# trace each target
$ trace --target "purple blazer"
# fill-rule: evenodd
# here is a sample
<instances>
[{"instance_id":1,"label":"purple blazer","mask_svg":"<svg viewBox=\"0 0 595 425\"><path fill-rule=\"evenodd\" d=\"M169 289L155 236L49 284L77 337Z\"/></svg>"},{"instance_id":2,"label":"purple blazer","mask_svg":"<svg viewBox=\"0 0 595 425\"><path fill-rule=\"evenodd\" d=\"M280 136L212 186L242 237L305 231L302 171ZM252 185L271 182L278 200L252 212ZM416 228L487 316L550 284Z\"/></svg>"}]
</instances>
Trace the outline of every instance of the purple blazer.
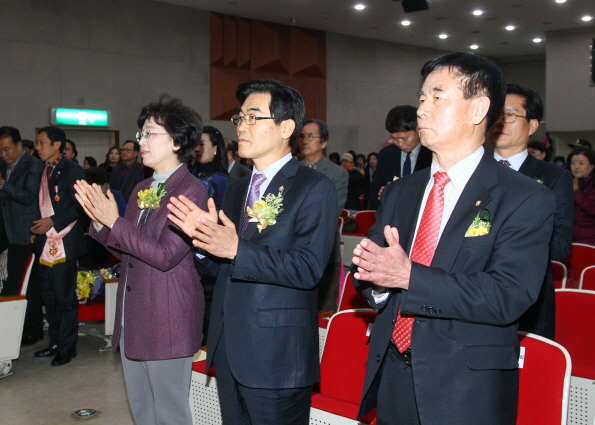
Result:
<instances>
[{"instance_id":1,"label":"purple blazer","mask_svg":"<svg viewBox=\"0 0 595 425\"><path fill-rule=\"evenodd\" d=\"M166 206L171 196L184 195L201 208L206 210L207 194L204 186L183 165L166 180L166 193L159 208L151 211L145 223L144 218L136 225L141 211L136 204L138 191L149 188L153 178L142 181L133 189L124 217L118 218L111 230L105 226L97 233L91 224L90 235L105 246L122 261L122 265L118 293L113 345L115 351L119 344L122 319L122 307L124 303L124 326L126 330L126 356L136 360L161 360L191 356L199 350L202 337L202 327L204 312L204 296L198 273L194 264L191 240L167 218L168 212Z\"/></svg>"}]
</instances>

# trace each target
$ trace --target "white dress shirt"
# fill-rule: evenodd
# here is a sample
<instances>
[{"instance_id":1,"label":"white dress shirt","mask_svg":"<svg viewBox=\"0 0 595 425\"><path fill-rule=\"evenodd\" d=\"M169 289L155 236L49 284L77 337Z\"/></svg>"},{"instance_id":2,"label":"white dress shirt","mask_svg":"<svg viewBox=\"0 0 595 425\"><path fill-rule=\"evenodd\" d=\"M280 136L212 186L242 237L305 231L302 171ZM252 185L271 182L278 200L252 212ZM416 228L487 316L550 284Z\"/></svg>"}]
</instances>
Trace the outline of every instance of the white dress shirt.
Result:
<instances>
[{"instance_id":1,"label":"white dress shirt","mask_svg":"<svg viewBox=\"0 0 595 425\"><path fill-rule=\"evenodd\" d=\"M508 158L504 158L494 152L494 157L497 161L504 160L508 161L510 164L510 168L514 169L515 171L519 171L520 168L526 159L528 155L529 154L527 149L525 149L525 150Z\"/></svg>"}]
</instances>

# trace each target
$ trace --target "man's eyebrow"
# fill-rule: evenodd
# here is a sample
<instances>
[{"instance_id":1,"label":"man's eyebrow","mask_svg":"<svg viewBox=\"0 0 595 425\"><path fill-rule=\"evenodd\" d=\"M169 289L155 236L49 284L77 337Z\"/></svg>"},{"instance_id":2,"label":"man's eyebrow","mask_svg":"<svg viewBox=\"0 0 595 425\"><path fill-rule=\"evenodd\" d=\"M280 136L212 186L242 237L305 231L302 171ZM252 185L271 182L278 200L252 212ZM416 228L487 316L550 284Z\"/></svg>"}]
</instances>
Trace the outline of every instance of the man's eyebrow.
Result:
<instances>
[{"instance_id":1,"label":"man's eyebrow","mask_svg":"<svg viewBox=\"0 0 595 425\"><path fill-rule=\"evenodd\" d=\"M443 86L435 86L430 89L430 92L442 92L445 90L441 87ZM425 95L425 92L421 89L420 89L417 94L419 96Z\"/></svg>"},{"instance_id":2,"label":"man's eyebrow","mask_svg":"<svg viewBox=\"0 0 595 425\"><path fill-rule=\"evenodd\" d=\"M517 112L521 112L520 110L514 107L508 106L509 107L505 107L505 111L509 111L509 110Z\"/></svg>"}]
</instances>

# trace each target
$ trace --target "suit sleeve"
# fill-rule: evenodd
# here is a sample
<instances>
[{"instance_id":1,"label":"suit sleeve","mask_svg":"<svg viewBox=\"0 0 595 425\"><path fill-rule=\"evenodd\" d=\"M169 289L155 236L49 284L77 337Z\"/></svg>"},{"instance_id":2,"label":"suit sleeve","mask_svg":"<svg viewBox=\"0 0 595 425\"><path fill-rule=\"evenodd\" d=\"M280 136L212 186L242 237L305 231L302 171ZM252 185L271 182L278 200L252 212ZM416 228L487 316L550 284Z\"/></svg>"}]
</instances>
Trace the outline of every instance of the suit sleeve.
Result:
<instances>
[{"instance_id":1,"label":"suit sleeve","mask_svg":"<svg viewBox=\"0 0 595 425\"><path fill-rule=\"evenodd\" d=\"M557 261L564 261L570 254L572 242L574 225L574 201L573 180L571 172L563 172L560 176L556 183L551 189L554 192L556 200L556 209L554 217L553 233L550 245L550 260Z\"/></svg>"},{"instance_id":2,"label":"suit sleeve","mask_svg":"<svg viewBox=\"0 0 595 425\"><path fill-rule=\"evenodd\" d=\"M337 224L336 210L337 198L335 186L329 179L323 178L312 184L306 192L297 199L301 204L292 206L292 213L296 214L296 219L287 225L292 227L293 236L290 249L278 249L274 247L256 243L249 240L240 239L232 278L301 289L313 289L318 283L327 264L334 243ZM270 231L275 233L275 227L271 226Z\"/></svg>"},{"instance_id":3,"label":"suit sleeve","mask_svg":"<svg viewBox=\"0 0 595 425\"><path fill-rule=\"evenodd\" d=\"M41 175L45 167L42 162L32 162L31 167L26 172L25 183L22 188L15 187L12 183L5 181L0 192L0 198L15 202L28 207L38 200L41 177Z\"/></svg>"},{"instance_id":4,"label":"suit sleeve","mask_svg":"<svg viewBox=\"0 0 595 425\"><path fill-rule=\"evenodd\" d=\"M341 167L337 170L337 175L334 182L336 186L336 190L338 201L338 215L340 216L342 211L344 208L347 198L349 178L348 171Z\"/></svg>"},{"instance_id":5,"label":"suit sleeve","mask_svg":"<svg viewBox=\"0 0 595 425\"><path fill-rule=\"evenodd\" d=\"M508 325L516 321L526 309L534 303L537 298L543 281L548 259L548 250L552 232L555 201L553 193L549 190L540 190L527 197L497 230L496 238L493 246L481 247L479 238L466 238L477 244L472 251L459 251L457 259L462 263L457 269L465 268L464 264L472 257L471 261L475 263L482 261L487 262L482 271L465 273L451 273L435 267L429 267L416 263L412 264L408 294L402 308L405 313L420 315L427 315L426 311L432 306L434 312L440 310L440 318L450 319L490 325ZM471 264L468 269L473 270L481 269L477 264Z\"/></svg>"},{"instance_id":6,"label":"suit sleeve","mask_svg":"<svg viewBox=\"0 0 595 425\"><path fill-rule=\"evenodd\" d=\"M60 202L66 203L58 211L54 207L55 213L51 218L53 222L55 230L59 232L71 223L85 215L84 211L76 199L74 185L77 180L84 180L85 176L84 169L81 167L75 164L68 173L66 179L63 184L66 188L66 194Z\"/></svg>"}]
</instances>

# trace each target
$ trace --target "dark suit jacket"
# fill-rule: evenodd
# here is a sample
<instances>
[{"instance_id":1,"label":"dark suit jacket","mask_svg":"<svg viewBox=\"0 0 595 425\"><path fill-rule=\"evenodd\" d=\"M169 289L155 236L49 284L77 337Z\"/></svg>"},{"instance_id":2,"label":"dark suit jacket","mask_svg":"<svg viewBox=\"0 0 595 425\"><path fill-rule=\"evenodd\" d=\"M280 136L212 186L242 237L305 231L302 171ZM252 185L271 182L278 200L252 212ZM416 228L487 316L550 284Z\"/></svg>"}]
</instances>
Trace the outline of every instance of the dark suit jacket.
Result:
<instances>
[{"instance_id":1,"label":"dark suit jacket","mask_svg":"<svg viewBox=\"0 0 595 425\"><path fill-rule=\"evenodd\" d=\"M430 267L412 263L409 291L394 290L389 292L388 302L380 309L372 331L362 403L359 414L363 415L376 404L379 379L375 379L387 351L398 309L417 316L412 333L412 369L415 392L421 423L436 424L515 424L517 402L519 339L517 333L517 319L537 298L545 273L555 205L554 195L550 190L497 162L486 152L462 193L441 236ZM368 237L384 247L383 227L388 224L399 229L401 246L409 253L425 188L430 178L430 168L403 178L388 186ZM489 234L477 237L465 237L466 230L480 210L490 209L491 227ZM369 283L355 280L354 284L375 307Z\"/></svg>"},{"instance_id":2,"label":"dark suit jacket","mask_svg":"<svg viewBox=\"0 0 595 425\"><path fill-rule=\"evenodd\" d=\"M391 144L382 149L379 153L378 158L378 162L375 177L370 185L369 198L372 206L375 210L379 204L378 197L378 193L381 187L393 181L394 177L401 177L401 157L402 151L395 144ZM432 154L430 150L422 145L413 171L418 171L431 166L432 160Z\"/></svg>"},{"instance_id":3,"label":"dark suit jacket","mask_svg":"<svg viewBox=\"0 0 595 425\"><path fill-rule=\"evenodd\" d=\"M237 159L229 173L229 181L231 182L236 180L247 175L251 175L251 169L241 164Z\"/></svg>"},{"instance_id":4,"label":"dark suit jacket","mask_svg":"<svg viewBox=\"0 0 595 425\"><path fill-rule=\"evenodd\" d=\"M293 388L309 386L319 380L317 305L317 285L328 262L336 230L336 191L331 181L316 171L299 165L293 158L276 175L269 185L266 193L277 194L280 187L284 187L283 211L279 215L275 224L258 233L255 223L250 223L244 237L240 239L235 264L228 261L222 264L214 292L208 339L207 371L211 364L220 338L224 338L229 366L234 377L240 384L253 388ZM223 210L240 231L245 202L251 179L247 176L229 185Z\"/></svg>"},{"instance_id":5,"label":"dark suit jacket","mask_svg":"<svg viewBox=\"0 0 595 425\"><path fill-rule=\"evenodd\" d=\"M555 261L564 261L570 254L572 242L574 219L574 200L573 177L570 172L552 164L535 158L530 153L521 166L519 172L533 179L542 181L544 185L554 192L556 200L556 209L554 217L553 233L550 245L549 259ZM536 303L521 317L519 325L520 330L535 333L554 340L555 330L555 290L553 284L553 276L549 262L541 293Z\"/></svg>"},{"instance_id":6,"label":"dark suit jacket","mask_svg":"<svg viewBox=\"0 0 595 425\"><path fill-rule=\"evenodd\" d=\"M58 163L54 169L48 183L49 192L54 212L52 219L56 231L59 232L77 219L76 224L63 239L64 246L67 260L74 260L85 254L87 251L84 235L84 229L81 223L81 219L85 214L82 208L74 196L75 193L74 186L77 180L85 180L85 174L83 168L79 165L63 157ZM45 234L36 236L35 245L38 259L47 239ZM57 186L58 192L55 191ZM57 194L58 200L55 199Z\"/></svg>"},{"instance_id":7,"label":"dark suit jacket","mask_svg":"<svg viewBox=\"0 0 595 425\"><path fill-rule=\"evenodd\" d=\"M10 177L4 184L0 190L0 204L2 209L0 226L4 226L10 244L28 245L31 235L31 229L34 220L38 220L40 216L38 199L41 175L45 165L42 161L25 152L19 160ZM3 177L6 178L7 164L3 162L0 165L0 171Z\"/></svg>"},{"instance_id":8,"label":"dark suit jacket","mask_svg":"<svg viewBox=\"0 0 595 425\"><path fill-rule=\"evenodd\" d=\"M131 196L136 185L145 179L143 166L137 162L134 162L131 166L123 180L121 181L122 172L125 165L123 164L118 165L112 169L109 181L110 188L120 191L123 195L126 202L128 203ZM136 192L134 192L133 204L136 202Z\"/></svg>"},{"instance_id":9,"label":"dark suit jacket","mask_svg":"<svg viewBox=\"0 0 595 425\"><path fill-rule=\"evenodd\" d=\"M122 260L122 266L118 290L115 327L113 338L114 352L119 345L122 319L122 306L124 302L124 326L126 330L126 356L138 360L160 360L191 356L199 350L202 337L202 326L204 311L204 296L199 276L194 265L192 243L167 217L168 213L166 206L171 196L184 195L201 208L206 208L207 196L205 187L189 173L186 166L182 166L166 180L166 195L161 201L160 207L151 211L145 223L143 217L137 226L140 210L134 201L129 203L124 217L118 218L111 230L104 227L97 233L91 223L90 234ZM134 188L134 193L149 188L153 178L143 181Z\"/></svg>"}]
</instances>

